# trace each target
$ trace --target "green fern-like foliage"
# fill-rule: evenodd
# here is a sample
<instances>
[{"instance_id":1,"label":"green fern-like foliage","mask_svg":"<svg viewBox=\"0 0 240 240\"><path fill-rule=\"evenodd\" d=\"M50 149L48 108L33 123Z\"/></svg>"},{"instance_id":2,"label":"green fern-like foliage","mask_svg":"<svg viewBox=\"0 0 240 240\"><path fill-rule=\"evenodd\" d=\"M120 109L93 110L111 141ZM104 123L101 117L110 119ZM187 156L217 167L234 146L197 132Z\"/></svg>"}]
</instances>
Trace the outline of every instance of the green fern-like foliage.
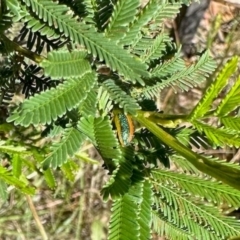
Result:
<instances>
[{"instance_id":1,"label":"green fern-like foliage","mask_svg":"<svg viewBox=\"0 0 240 240\"><path fill-rule=\"evenodd\" d=\"M113 172L111 177L107 183L105 185L102 190L102 194L104 199L108 199L110 195L113 200L120 197L126 193L128 192L129 188L131 185L131 180L133 168L132 160L133 160L132 154L133 156L133 150L131 149L124 149L123 151L122 149L123 155L123 156L118 158L120 159L114 161L117 166Z\"/></svg>"},{"instance_id":2,"label":"green fern-like foliage","mask_svg":"<svg viewBox=\"0 0 240 240\"><path fill-rule=\"evenodd\" d=\"M205 115L209 110L213 101L217 96L219 93L226 85L230 76L233 74L236 69L238 61L238 59L239 58L235 57L229 63L225 65L225 67L219 75L217 79L216 80L207 91L207 93L205 95L192 112L191 115L192 115L192 119L197 119Z\"/></svg>"},{"instance_id":3,"label":"green fern-like foliage","mask_svg":"<svg viewBox=\"0 0 240 240\"><path fill-rule=\"evenodd\" d=\"M4 100L10 100L20 80L24 87L23 91L25 98L19 106L10 108L6 101L0 102L11 113L1 121L0 130L4 140L0 145L0 156L9 162L10 167L0 166L0 197L7 200L8 184L27 194L34 194L34 189L25 177L24 172L36 172L43 176L49 188L54 189L57 185L54 175L59 170L71 182L74 178L74 172L78 167L75 161L75 156L92 163L95 161L78 152L85 143L94 146L99 153L110 176L100 192L104 200L113 199L108 240L150 239L154 233L169 239L225 239L240 235L239 223L237 219L226 215L221 209L223 205L229 208L240 208L240 169L238 165L207 155L207 150L229 146L240 147L240 118L237 112L240 101L239 93L240 78L236 79L232 87L221 100L215 102L237 68L238 58L234 57L225 65L217 76L213 78L216 64L208 51L203 52L194 64L187 66L181 56L181 50L176 48L164 26L164 21L175 17L182 3L188 3L188 1L149 0L143 7L138 0L120 0L116 1L104 0L65 1L37 0L8 0L6 4L6 13L0 20L0 40L4 48L2 52L12 60L8 71L2 69L3 82L0 89L7 89L13 86L12 91ZM203 83L207 78L211 83L202 98L189 114L171 115L157 110L154 101L165 88L170 87L176 90L186 91ZM3 34L14 23L22 22L22 29L16 38L18 42L13 41ZM46 140L41 148L31 137L35 134L41 134L40 138ZM25 129L30 135L23 135Z\"/></svg>"},{"instance_id":4,"label":"green fern-like foliage","mask_svg":"<svg viewBox=\"0 0 240 240\"><path fill-rule=\"evenodd\" d=\"M63 134L63 138L61 142L56 144L52 146L52 153L45 160L43 164L43 168L46 169L50 166L53 168L60 166L67 161L67 157L72 155L79 149L81 145L84 140L84 136L76 129L72 127L68 127L70 128L66 128ZM60 160L62 161L60 163L59 159Z\"/></svg>"},{"instance_id":5,"label":"green fern-like foliage","mask_svg":"<svg viewBox=\"0 0 240 240\"><path fill-rule=\"evenodd\" d=\"M144 180L140 172L134 171L132 179L133 183L130 189L128 194L126 194L121 198L114 201L112 209L112 215L109 228L109 239L130 239L134 236L138 239L149 239L150 237L151 216L152 194L151 185L148 180Z\"/></svg>"},{"instance_id":6,"label":"green fern-like foliage","mask_svg":"<svg viewBox=\"0 0 240 240\"><path fill-rule=\"evenodd\" d=\"M126 113L130 113L134 115L136 114L136 111L140 109L140 108L135 99L131 98L126 92L121 90L121 88L117 86L113 80L105 80L103 84L104 88L108 93L110 97L110 99L114 100L114 103L118 104Z\"/></svg>"}]
</instances>

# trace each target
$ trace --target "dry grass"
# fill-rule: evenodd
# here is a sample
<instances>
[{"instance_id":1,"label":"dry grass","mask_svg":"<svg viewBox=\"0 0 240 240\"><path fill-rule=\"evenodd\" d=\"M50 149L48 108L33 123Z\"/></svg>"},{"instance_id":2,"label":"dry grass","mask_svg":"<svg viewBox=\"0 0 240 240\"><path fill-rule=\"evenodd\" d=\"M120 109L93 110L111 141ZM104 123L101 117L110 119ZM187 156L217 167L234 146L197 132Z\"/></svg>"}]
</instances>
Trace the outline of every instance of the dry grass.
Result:
<instances>
[{"instance_id":1,"label":"dry grass","mask_svg":"<svg viewBox=\"0 0 240 240\"><path fill-rule=\"evenodd\" d=\"M11 191L9 201L5 203L1 202L0 221L0 240L24 239L28 240L33 239L71 239L102 240L106 239L107 225L109 218L109 203L104 203L101 198L99 191L103 184L103 180L106 173L102 169L101 165L93 165L80 163L80 169L76 174L75 181L71 183L63 179L60 175L56 177L58 184L57 189L53 192L49 190L46 186L44 187L43 179L33 179L38 189L36 195L30 199L20 193L13 190ZM37 216L48 238L43 238L44 234L40 235L39 231L40 227L37 224L32 214L36 211ZM34 204L33 209L30 209L29 202Z\"/></svg>"}]
</instances>

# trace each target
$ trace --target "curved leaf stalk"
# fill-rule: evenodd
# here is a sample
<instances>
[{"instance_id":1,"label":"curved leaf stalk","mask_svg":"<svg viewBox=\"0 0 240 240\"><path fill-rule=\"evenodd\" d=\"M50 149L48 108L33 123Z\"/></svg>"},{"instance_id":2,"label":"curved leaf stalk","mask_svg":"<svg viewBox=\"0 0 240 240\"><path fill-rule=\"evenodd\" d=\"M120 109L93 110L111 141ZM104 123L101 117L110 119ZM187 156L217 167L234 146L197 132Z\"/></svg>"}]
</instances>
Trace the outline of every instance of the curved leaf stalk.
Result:
<instances>
[{"instance_id":1,"label":"curved leaf stalk","mask_svg":"<svg viewBox=\"0 0 240 240\"><path fill-rule=\"evenodd\" d=\"M192 163L196 168L202 172L207 174L239 190L240 190L240 184L239 186L240 178L240 170L236 169L232 169L232 168L216 162L210 160L192 151L182 144L169 134L160 127L146 117L143 112L139 112L135 118L138 122L144 126L164 143L172 148L181 155L186 158L186 160Z\"/></svg>"},{"instance_id":2,"label":"curved leaf stalk","mask_svg":"<svg viewBox=\"0 0 240 240\"><path fill-rule=\"evenodd\" d=\"M172 128L176 127L177 125L181 123L186 122L188 115L177 115L165 114L152 111L138 111L138 113L144 114L144 117L146 117L151 121L154 123L159 124L162 126Z\"/></svg>"}]
</instances>

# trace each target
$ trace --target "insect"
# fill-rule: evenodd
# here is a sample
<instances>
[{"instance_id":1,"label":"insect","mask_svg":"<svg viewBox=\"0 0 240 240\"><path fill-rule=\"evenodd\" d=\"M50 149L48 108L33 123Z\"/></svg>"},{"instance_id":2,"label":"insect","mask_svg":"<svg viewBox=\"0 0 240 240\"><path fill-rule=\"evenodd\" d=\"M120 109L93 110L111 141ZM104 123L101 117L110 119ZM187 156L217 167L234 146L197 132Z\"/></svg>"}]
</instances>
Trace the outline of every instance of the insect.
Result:
<instances>
[{"instance_id":1,"label":"insect","mask_svg":"<svg viewBox=\"0 0 240 240\"><path fill-rule=\"evenodd\" d=\"M117 131L118 137L120 142L122 146L126 146L129 145L133 138L134 132L134 125L132 119L130 115L125 115L125 114L121 112L116 110L114 114L114 120Z\"/></svg>"}]
</instances>

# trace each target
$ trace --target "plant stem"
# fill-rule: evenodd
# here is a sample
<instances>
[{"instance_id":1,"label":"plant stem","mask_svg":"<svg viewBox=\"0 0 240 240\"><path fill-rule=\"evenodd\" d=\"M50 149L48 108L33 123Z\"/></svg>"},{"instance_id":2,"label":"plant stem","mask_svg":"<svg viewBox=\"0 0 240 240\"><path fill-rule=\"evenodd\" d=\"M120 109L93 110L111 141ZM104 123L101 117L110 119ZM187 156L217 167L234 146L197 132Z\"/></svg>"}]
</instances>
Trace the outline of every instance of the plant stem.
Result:
<instances>
[{"instance_id":1,"label":"plant stem","mask_svg":"<svg viewBox=\"0 0 240 240\"><path fill-rule=\"evenodd\" d=\"M13 41L9 39L4 35L1 35L0 37L6 44L7 42L7 45L11 46L11 47L14 51L18 52L25 57L26 57L32 60L37 63L40 63L44 58L44 57L31 51L20 46L20 45Z\"/></svg>"},{"instance_id":2,"label":"plant stem","mask_svg":"<svg viewBox=\"0 0 240 240\"><path fill-rule=\"evenodd\" d=\"M42 235L42 239L44 240L48 240L48 237L42 224L40 220L34 205L32 200L30 196L28 195L26 195L26 198L29 205L31 211L35 220L37 226L41 235Z\"/></svg>"},{"instance_id":3,"label":"plant stem","mask_svg":"<svg viewBox=\"0 0 240 240\"><path fill-rule=\"evenodd\" d=\"M209 175L239 190L240 190L240 170L219 163L206 158L194 152L182 144L176 139L172 136L166 132L159 126L146 117L143 112L139 112L135 119L137 121L144 126L164 143L173 149L190 162L200 171Z\"/></svg>"},{"instance_id":4,"label":"plant stem","mask_svg":"<svg viewBox=\"0 0 240 240\"><path fill-rule=\"evenodd\" d=\"M138 111L138 113L142 115L146 118L147 118L151 121L157 124L159 124L165 127L168 127L173 128L177 126L177 125L181 123L186 122L188 115L177 115L165 114L152 111Z\"/></svg>"}]
</instances>

